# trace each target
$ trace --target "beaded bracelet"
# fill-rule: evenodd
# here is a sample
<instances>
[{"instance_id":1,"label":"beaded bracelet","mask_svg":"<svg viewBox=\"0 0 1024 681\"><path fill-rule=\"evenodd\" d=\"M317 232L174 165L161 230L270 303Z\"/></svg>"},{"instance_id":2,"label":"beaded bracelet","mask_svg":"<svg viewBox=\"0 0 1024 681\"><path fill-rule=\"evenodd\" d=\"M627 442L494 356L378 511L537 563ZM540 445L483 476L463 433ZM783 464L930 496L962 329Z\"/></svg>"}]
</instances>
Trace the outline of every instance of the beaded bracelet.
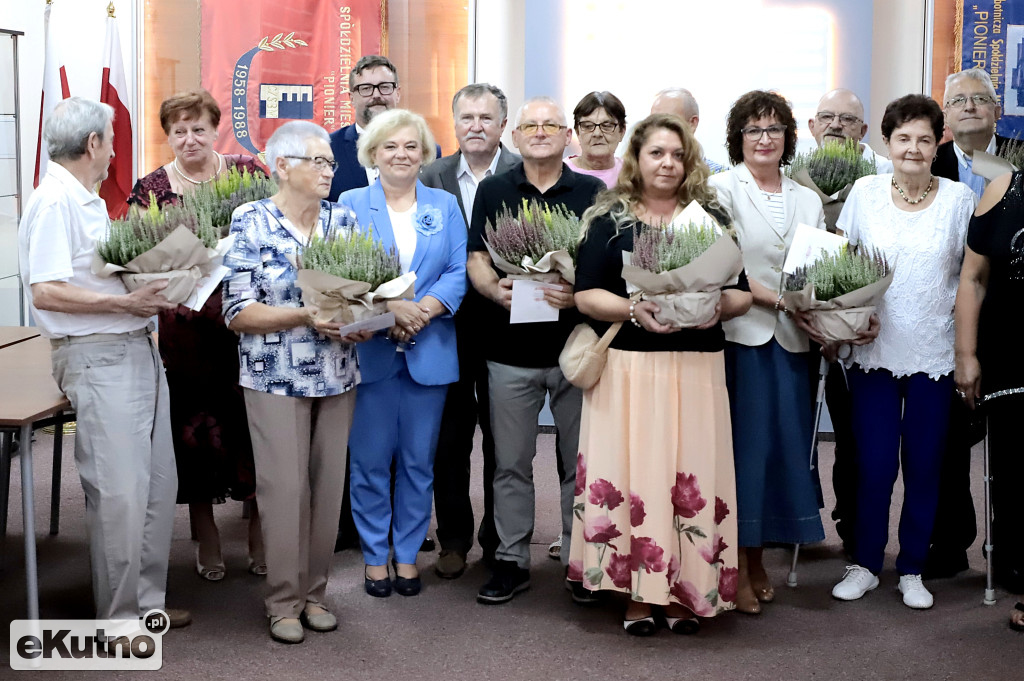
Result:
<instances>
[{"instance_id":1,"label":"beaded bracelet","mask_svg":"<svg viewBox=\"0 0 1024 681\"><path fill-rule=\"evenodd\" d=\"M633 325L639 328L643 328L635 316L635 307L636 303L635 301L631 301L629 309L629 319Z\"/></svg>"},{"instance_id":2,"label":"beaded bracelet","mask_svg":"<svg viewBox=\"0 0 1024 681\"><path fill-rule=\"evenodd\" d=\"M780 293L777 300L775 305L774 308L776 311L783 311L781 305L782 307L783 299L783 294Z\"/></svg>"}]
</instances>

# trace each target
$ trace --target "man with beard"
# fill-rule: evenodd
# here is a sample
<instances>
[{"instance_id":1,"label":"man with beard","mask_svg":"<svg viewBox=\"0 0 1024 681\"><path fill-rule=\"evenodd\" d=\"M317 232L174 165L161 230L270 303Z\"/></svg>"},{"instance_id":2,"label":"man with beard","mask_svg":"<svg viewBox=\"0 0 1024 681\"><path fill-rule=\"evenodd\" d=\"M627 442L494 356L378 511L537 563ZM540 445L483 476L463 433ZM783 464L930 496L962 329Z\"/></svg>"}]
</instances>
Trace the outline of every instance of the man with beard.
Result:
<instances>
[{"instance_id":1,"label":"man with beard","mask_svg":"<svg viewBox=\"0 0 1024 681\"><path fill-rule=\"evenodd\" d=\"M381 55L368 55L360 58L349 75L349 90L355 113L355 122L330 134L331 147L338 165L333 180L328 200L335 203L342 192L355 188L368 186L376 177L376 170L363 168L358 162L356 144L359 135L376 114L397 107L401 92L396 68L390 60Z\"/></svg>"}]
</instances>

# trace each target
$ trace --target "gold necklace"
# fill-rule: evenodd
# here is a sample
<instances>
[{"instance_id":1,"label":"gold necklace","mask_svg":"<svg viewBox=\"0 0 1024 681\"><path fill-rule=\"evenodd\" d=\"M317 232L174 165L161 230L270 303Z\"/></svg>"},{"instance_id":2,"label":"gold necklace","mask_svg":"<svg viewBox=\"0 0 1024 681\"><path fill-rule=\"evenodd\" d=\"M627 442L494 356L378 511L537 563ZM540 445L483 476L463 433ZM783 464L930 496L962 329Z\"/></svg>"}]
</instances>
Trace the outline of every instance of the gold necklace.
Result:
<instances>
[{"instance_id":1,"label":"gold necklace","mask_svg":"<svg viewBox=\"0 0 1024 681\"><path fill-rule=\"evenodd\" d=\"M205 180L196 180L184 174L179 167L177 157L173 160L172 165L178 176L194 185L200 185L208 183L220 174L223 169L224 159L222 155L217 152L214 152L218 158L218 164L217 171L209 178Z\"/></svg>"},{"instance_id":2,"label":"gold necklace","mask_svg":"<svg viewBox=\"0 0 1024 681\"><path fill-rule=\"evenodd\" d=\"M912 199L907 196L904 191L897 182L894 173L892 181L892 185L898 193L908 204L913 205L920 204L929 195L934 183L934 176L930 175L929 183L923 194L918 199Z\"/></svg>"}]
</instances>

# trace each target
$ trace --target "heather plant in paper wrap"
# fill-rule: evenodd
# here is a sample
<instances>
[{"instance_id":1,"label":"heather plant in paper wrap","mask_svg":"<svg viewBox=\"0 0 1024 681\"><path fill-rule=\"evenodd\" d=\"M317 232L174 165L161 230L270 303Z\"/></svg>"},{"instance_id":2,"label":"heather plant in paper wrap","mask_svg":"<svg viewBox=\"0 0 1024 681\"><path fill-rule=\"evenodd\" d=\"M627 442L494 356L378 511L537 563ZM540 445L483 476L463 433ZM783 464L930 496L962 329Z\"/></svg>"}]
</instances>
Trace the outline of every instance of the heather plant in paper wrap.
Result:
<instances>
[{"instance_id":1,"label":"heather plant in paper wrap","mask_svg":"<svg viewBox=\"0 0 1024 681\"><path fill-rule=\"evenodd\" d=\"M579 219L561 205L543 206L535 200L529 202L524 199L518 209L514 210L506 206L497 216L494 225L488 220L485 226L485 244L495 266L513 278L526 278L555 283L560 276L571 284L575 283L575 262L579 238Z\"/></svg>"},{"instance_id":2,"label":"heather plant in paper wrap","mask_svg":"<svg viewBox=\"0 0 1024 681\"><path fill-rule=\"evenodd\" d=\"M297 284L301 290L304 304L318 308L317 320L323 322L338 322L348 324L387 313L387 301L399 299L411 299L414 295L415 272L402 275L399 258L395 249L386 249L380 240L374 238L371 231L363 232L353 220L332 227L325 237L314 236L302 252L298 265Z\"/></svg>"},{"instance_id":3,"label":"heather plant in paper wrap","mask_svg":"<svg viewBox=\"0 0 1024 681\"><path fill-rule=\"evenodd\" d=\"M787 276L783 296L787 309L811 313L813 326L820 332L827 342L847 342L857 338L869 328L871 315L891 283L894 269L881 251L858 251L847 246L835 254L823 253L817 260Z\"/></svg>"},{"instance_id":4,"label":"heather plant in paper wrap","mask_svg":"<svg viewBox=\"0 0 1024 681\"><path fill-rule=\"evenodd\" d=\"M169 204L160 209L156 205L155 195L151 194L148 209L132 207L124 218L112 222L105 239L98 242L92 266L93 273L102 277L119 276L130 292L161 279L170 280L161 294L173 303L185 303L195 292L201 279L209 275L221 264L222 252L217 251L218 237L216 229L210 223L205 223L183 206Z\"/></svg>"},{"instance_id":5,"label":"heather plant in paper wrap","mask_svg":"<svg viewBox=\"0 0 1024 681\"><path fill-rule=\"evenodd\" d=\"M741 252L731 237L694 201L668 225L634 229L634 251L623 253L622 276L630 293L641 291L644 299L656 302L660 308L654 319L662 324L683 328L692 328L711 321L720 300L722 287L735 284L743 268Z\"/></svg>"},{"instance_id":6,"label":"heather plant in paper wrap","mask_svg":"<svg viewBox=\"0 0 1024 681\"><path fill-rule=\"evenodd\" d=\"M850 139L843 143L830 141L809 152L797 154L786 170L787 176L816 193L822 202L825 213L827 230L834 233L836 229L836 222L855 181L859 178L877 173L877 167L873 158L869 159L863 157L858 141Z\"/></svg>"},{"instance_id":7,"label":"heather plant in paper wrap","mask_svg":"<svg viewBox=\"0 0 1024 681\"><path fill-rule=\"evenodd\" d=\"M213 226L220 238L228 237L232 216L235 209L244 204L270 197L277 192L277 185L273 180L261 174L251 174L248 169L235 166L211 181L197 186L182 197L182 204L187 211L195 215L200 224Z\"/></svg>"}]
</instances>

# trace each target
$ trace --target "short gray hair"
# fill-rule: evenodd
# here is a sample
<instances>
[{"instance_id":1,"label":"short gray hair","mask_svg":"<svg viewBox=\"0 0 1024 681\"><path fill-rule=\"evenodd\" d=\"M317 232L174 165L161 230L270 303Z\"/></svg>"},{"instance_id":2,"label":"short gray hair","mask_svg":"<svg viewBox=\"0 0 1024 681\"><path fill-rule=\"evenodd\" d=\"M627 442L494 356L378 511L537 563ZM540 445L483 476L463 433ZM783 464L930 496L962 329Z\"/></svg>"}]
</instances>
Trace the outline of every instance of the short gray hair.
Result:
<instances>
[{"instance_id":1,"label":"short gray hair","mask_svg":"<svg viewBox=\"0 0 1024 681\"><path fill-rule=\"evenodd\" d=\"M404 109L390 109L375 116L359 136L357 142L357 157L360 164L366 168L374 167L373 157L378 147L391 135L398 129L406 127L414 127L418 133L422 156L422 166L426 166L436 159L436 142L424 118L418 114Z\"/></svg>"},{"instance_id":2,"label":"short gray hair","mask_svg":"<svg viewBox=\"0 0 1024 681\"><path fill-rule=\"evenodd\" d=\"M474 83L466 86L459 90L454 96L452 102L452 112L455 114L456 105L460 99L465 98L476 99L488 94L493 95L498 101L502 120L507 119L508 107L506 95L501 89L488 83Z\"/></svg>"},{"instance_id":3,"label":"short gray hair","mask_svg":"<svg viewBox=\"0 0 1024 681\"><path fill-rule=\"evenodd\" d=\"M517 111L514 120L513 128L518 128L519 124L524 112L528 106L534 103L544 103L554 106L558 111L562 125L568 125L568 120L564 107L553 99L547 96L535 96L524 101Z\"/></svg>"},{"instance_id":4,"label":"short gray hair","mask_svg":"<svg viewBox=\"0 0 1024 681\"><path fill-rule=\"evenodd\" d=\"M662 90L656 94L655 100L663 96L666 96L671 98L680 100L683 108L684 113L689 114L683 117L688 118L692 116L699 116L699 107L695 98L688 89L680 87L670 87Z\"/></svg>"},{"instance_id":5,"label":"short gray hair","mask_svg":"<svg viewBox=\"0 0 1024 681\"><path fill-rule=\"evenodd\" d=\"M94 133L103 141L107 125L113 121L114 109L106 104L76 96L60 101L43 124L43 136L46 142L50 159L55 161L66 160L74 160L85 154L89 137Z\"/></svg>"},{"instance_id":6,"label":"short gray hair","mask_svg":"<svg viewBox=\"0 0 1024 681\"><path fill-rule=\"evenodd\" d=\"M267 141L265 153L266 163L276 180L276 159L291 156L305 156L307 141L312 138L320 139L330 144L330 137L325 129L314 123L302 120L294 120L286 123L276 130ZM295 165L298 161L294 159L288 159L290 165Z\"/></svg>"},{"instance_id":7,"label":"short gray hair","mask_svg":"<svg viewBox=\"0 0 1024 681\"><path fill-rule=\"evenodd\" d=\"M945 82L942 105L945 107L947 99L947 93L951 85L956 81L962 78L972 79L984 85L986 92L994 101L999 102L993 85L990 74L982 68L975 67L949 75Z\"/></svg>"}]
</instances>

